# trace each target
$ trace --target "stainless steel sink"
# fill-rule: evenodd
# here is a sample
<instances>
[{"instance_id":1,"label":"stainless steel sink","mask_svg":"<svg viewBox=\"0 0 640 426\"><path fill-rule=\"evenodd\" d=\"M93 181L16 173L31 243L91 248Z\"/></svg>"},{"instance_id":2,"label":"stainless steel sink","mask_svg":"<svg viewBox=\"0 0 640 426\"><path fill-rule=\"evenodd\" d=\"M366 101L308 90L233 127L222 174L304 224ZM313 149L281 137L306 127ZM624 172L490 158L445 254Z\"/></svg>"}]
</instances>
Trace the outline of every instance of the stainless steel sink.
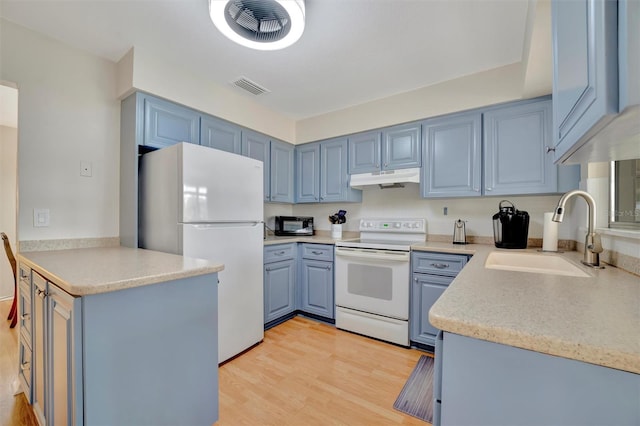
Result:
<instances>
[{"instance_id":1,"label":"stainless steel sink","mask_svg":"<svg viewBox=\"0 0 640 426\"><path fill-rule=\"evenodd\" d=\"M551 254L495 251L490 253L486 260L485 267L490 269L494 269L545 274L581 277L590 277L590 275L570 261L560 256Z\"/></svg>"}]
</instances>

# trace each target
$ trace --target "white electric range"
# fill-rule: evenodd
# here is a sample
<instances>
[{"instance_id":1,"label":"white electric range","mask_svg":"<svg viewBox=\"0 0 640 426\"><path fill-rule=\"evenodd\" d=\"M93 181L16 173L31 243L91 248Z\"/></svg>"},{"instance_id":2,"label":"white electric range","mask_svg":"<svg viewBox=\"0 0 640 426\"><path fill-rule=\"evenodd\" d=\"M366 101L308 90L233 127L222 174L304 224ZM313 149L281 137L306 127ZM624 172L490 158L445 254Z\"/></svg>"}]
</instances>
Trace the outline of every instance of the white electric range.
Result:
<instances>
[{"instance_id":1,"label":"white electric range","mask_svg":"<svg viewBox=\"0 0 640 426\"><path fill-rule=\"evenodd\" d=\"M360 240L337 241L335 251L335 277L336 327L368 336L405 346L409 345L408 321L409 317L410 261L410 245L426 241L426 223L425 219L360 219Z\"/></svg>"}]
</instances>

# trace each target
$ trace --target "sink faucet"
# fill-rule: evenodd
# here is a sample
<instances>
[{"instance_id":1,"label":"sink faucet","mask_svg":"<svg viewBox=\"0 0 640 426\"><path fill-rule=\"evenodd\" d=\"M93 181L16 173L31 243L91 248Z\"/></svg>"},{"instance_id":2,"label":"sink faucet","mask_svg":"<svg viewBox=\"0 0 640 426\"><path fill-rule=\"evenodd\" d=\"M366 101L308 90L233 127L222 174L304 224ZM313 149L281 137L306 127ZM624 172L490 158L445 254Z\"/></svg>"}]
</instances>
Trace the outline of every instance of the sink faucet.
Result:
<instances>
[{"instance_id":1,"label":"sink faucet","mask_svg":"<svg viewBox=\"0 0 640 426\"><path fill-rule=\"evenodd\" d=\"M579 190L574 190L566 193L560 198L552 218L553 222L563 222L565 205L568 200L574 196L579 195L587 202L588 208L588 230L585 240L584 257L582 263L588 266L596 268L602 268L599 263L599 255L603 250L601 243L600 235L595 232L595 215L596 217L595 201L589 193Z\"/></svg>"}]
</instances>

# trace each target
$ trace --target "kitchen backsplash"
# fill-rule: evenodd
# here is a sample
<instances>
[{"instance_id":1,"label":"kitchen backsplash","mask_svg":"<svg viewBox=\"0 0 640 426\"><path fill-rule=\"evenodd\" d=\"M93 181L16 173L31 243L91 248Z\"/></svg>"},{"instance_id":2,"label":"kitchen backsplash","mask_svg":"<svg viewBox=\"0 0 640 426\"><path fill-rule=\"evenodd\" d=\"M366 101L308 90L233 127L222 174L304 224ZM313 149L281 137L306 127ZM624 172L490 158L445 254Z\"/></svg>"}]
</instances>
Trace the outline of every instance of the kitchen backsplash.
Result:
<instances>
[{"instance_id":1,"label":"kitchen backsplash","mask_svg":"<svg viewBox=\"0 0 640 426\"><path fill-rule=\"evenodd\" d=\"M493 238L492 217L498 210L498 203L503 199L508 199L520 210L526 210L530 215L529 238L543 238L543 214L554 209L561 195L506 197L490 197L447 199L425 199L420 197L419 185L407 184L404 188L381 189L375 187L363 189L363 203L292 204L265 204L264 214L268 226L273 227L273 217L277 215L292 215L313 216L315 228L319 230L330 230L329 216L341 208L347 211L347 222L342 229L349 231L358 231L358 219L365 217L389 218L400 217L410 217L425 218L427 222L427 231L429 235L453 235L454 220L460 219L466 221L466 231L469 236ZM563 223L559 225L559 239L573 239L577 226L570 211ZM443 214L446 207L447 215Z\"/></svg>"},{"instance_id":2,"label":"kitchen backsplash","mask_svg":"<svg viewBox=\"0 0 640 426\"><path fill-rule=\"evenodd\" d=\"M544 212L554 211L561 194L540 196L460 198L456 199L425 199L420 197L418 185L408 184L405 188L381 189L372 187L364 190L362 203L291 204L265 204L264 215L268 226L273 228L273 218L277 215L290 215L313 216L315 228L321 231L330 231L328 216L341 209L347 210L347 222L343 228L345 232L357 232L359 219L365 217L391 218L396 217L412 217L425 218L427 223L428 241L446 241L453 236L454 221L458 219L466 220L466 230L468 241L484 244L493 244L492 216L498 211L498 204L503 198L513 202L518 209L527 211L530 215L529 240L529 247L540 247L542 244ZM635 274L640 274L640 256L634 253L640 253L640 237L609 235L603 234L603 243L605 250L602 260ZM576 198L569 201L565 220L558 226L559 244L560 249L569 250L582 250L584 236L586 232L586 209L582 199L576 208ZM447 215L443 214L446 207Z\"/></svg>"}]
</instances>

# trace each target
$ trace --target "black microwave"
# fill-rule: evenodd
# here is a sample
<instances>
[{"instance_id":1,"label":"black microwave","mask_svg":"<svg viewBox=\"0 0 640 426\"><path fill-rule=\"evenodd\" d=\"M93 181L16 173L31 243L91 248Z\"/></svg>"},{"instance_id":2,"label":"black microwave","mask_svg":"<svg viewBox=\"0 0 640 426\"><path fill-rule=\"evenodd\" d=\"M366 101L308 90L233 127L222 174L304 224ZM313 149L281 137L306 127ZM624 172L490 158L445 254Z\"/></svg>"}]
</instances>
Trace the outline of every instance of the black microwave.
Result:
<instances>
[{"instance_id":1,"label":"black microwave","mask_svg":"<svg viewBox=\"0 0 640 426\"><path fill-rule=\"evenodd\" d=\"M313 217L283 216L275 216L275 235L280 236L312 235L314 235L313 222Z\"/></svg>"}]
</instances>

